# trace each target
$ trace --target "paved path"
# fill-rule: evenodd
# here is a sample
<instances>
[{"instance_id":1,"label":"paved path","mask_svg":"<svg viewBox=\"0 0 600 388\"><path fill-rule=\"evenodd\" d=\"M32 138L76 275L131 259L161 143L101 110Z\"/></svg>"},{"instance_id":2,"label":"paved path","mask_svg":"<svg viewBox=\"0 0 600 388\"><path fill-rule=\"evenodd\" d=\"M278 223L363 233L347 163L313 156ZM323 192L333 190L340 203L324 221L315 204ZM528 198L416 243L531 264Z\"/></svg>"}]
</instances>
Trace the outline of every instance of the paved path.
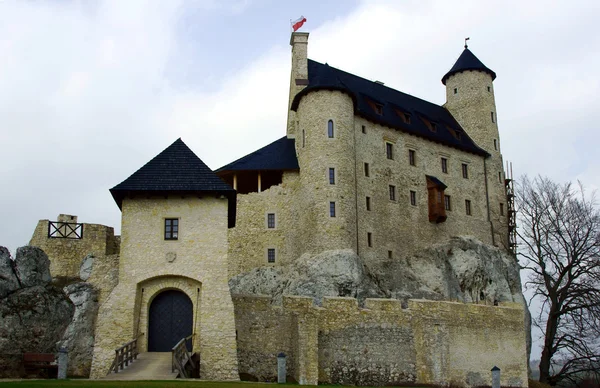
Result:
<instances>
[{"instance_id":1,"label":"paved path","mask_svg":"<svg viewBox=\"0 0 600 388\"><path fill-rule=\"evenodd\" d=\"M177 378L177 372L171 372L171 362L172 352L147 352L145 353L140 353L135 361L123 370L121 370L117 373L112 372L102 380L169 380Z\"/></svg>"}]
</instances>

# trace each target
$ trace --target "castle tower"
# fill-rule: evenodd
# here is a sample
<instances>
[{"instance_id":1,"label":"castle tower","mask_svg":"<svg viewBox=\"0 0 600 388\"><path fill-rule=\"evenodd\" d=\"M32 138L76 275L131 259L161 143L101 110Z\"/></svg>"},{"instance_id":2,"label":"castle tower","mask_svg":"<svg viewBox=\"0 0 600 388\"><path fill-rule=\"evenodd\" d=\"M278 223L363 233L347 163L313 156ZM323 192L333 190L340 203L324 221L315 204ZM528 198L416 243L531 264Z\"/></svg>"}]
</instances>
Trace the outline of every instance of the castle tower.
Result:
<instances>
[{"instance_id":1,"label":"castle tower","mask_svg":"<svg viewBox=\"0 0 600 388\"><path fill-rule=\"evenodd\" d=\"M484 65L468 48L465 43L465 49L449 72L443 76L442 82L446 87L446 102L444 106L462 126L479 147L491 154L485 161L486 187L489 219L490 221L495 245L508 248L507 233L507 204L505 186L505 177L502 158L493 85L496 73Z\"/></svg>"},{"instance_id":2,"label":"castle tower","mask_svg":"<svg viewBox=\"0 0 600 388\"><path fill-rule=\"evenodd\" d=\"M340 249L357 249L356 221L356 177L354 123L354 105L349 93L321 86L316 82L309 84L309 69L316 64L307 59L307 43L308 33L294 32L291 37L292 53L292 64L290 90L290 107L288 119L288 137L294 137L297 157L300 170L300 185L302 192L295 204L299 218L299 230L303 231L303 236L297 236L302 242L304 252L318 253L325 250Z\"/></svg>"}]
</instances>

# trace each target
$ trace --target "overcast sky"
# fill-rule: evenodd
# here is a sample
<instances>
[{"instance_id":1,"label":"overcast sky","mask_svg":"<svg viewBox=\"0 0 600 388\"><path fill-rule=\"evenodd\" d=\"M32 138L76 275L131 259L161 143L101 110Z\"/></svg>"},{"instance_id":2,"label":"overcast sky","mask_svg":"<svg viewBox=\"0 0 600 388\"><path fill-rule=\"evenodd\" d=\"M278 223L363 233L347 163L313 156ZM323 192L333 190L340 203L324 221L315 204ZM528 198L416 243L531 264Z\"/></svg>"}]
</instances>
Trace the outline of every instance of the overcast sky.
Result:
<instances>
[{"instance_id":1,"label":"overcast sky","mask_svg":"<svg viewBox=\"0 0 600 388\"><path fill-rule=\"evenodd\" d=\"M544 174L558 181L581 180L590 190L600 188L599 141L600 105L600 34L596 23L600 16L600 1L588 1L366 1L197 0L193 1L22 1L0 0L0 237L0 244L12 249L27 244L39 219L55 219L59 213L76 214L81 222L108 224L120 232L120 212L108 190L122 181L179 137L211 168L217 168L285 135L290 67L289 20L304 15L308 20L302 30L310 32L309 57L433 102L443 105L446 91L440 80L462 52L465 37L470 36L469 47L481 61L497 73L495 89L503 158L513 162L515 174Z\"/></svg>"}]
</instances>

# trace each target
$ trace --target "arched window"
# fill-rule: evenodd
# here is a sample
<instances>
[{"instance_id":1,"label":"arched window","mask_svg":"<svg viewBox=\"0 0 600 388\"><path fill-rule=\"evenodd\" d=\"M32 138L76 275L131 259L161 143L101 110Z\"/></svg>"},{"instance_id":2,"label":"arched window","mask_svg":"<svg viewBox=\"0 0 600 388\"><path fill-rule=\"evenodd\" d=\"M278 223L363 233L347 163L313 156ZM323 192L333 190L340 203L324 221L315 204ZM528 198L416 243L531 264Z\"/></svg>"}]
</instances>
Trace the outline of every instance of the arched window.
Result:
<instances>
[{"instance_id":1,"label":"arched window","mask_svg":"<svg viewBox=\"0 0 600 388\"><path fill-rule=\"evenodd\" d=\"M332 120L329 120L328 123L328 137L330 138L334 138L334 124Z\"/></svg>"}]
</instances>

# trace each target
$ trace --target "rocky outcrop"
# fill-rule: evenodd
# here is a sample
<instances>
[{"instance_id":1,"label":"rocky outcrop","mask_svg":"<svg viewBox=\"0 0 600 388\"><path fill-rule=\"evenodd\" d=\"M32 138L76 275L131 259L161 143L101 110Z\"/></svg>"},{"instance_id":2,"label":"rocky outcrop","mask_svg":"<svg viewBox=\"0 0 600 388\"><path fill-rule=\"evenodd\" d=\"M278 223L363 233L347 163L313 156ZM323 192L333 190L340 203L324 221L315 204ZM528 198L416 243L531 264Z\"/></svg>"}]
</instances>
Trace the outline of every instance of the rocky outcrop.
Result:
<instances>
[{"instance_id":1,"label":"rocky outcrop","mask_svg":"<svg viewBox=\"0 0 600 388\"><path fill-rule=\"evenodd\" d=\"M25 352L56 353L56 342L61 338L73 315L74 309L73 305L62 291L50 284L49 261L44 252L38 248L28 247L18 248L15 262L6 262L6 248L1 247L4 277L2 283L2 289L9 290L5 297L0 297L0 355L0 377L14 377L22 375L20 367L21 354ZM14 268L14 274L18 283L18 289L6 284L15 284L9 272L4 273L4 268Z\"/></svg>"},{"instance_id":2,"label":"rocky outcrop","mask_svg":"<svg viewBox=\"0 0 600 388\"><path fill-rule=\"evenodd\" d=\"M518 264L514 258L497 248L489 246L471 237L456 237L410 256L395 260L389 260L377 268L367 268L360 257L350 250L338 250L326 251L313 257L302 256L292 265L285 267L266 267L258 268L232 278L229 283L232 294L270 294L277 302L283 294L293 295L312 296L319 305L323 296L355 296L360 302L369 297L395 298L405 301L409 299L425 299L470 302L523 302Z\"/></svg>"},{"instance_id":3,"label":"rocky outcrop","mask_svg":"<svg viewBox=\"0 0 600 388\"><path fill-rule=\"evenodd\" d=\"M7 248L0 246L0 299L4 298L10 293L20 288L19 287L19 283L16 275L14 269L14 263Z\"/></svg>"},{"instance_id":4,"label":"rocky outcrop","mask_svg":"<svg viewBox=\"0 0 600 388\"><path fill-rule=\"evenodd\" d=\"M74 315L61 340L58 345L67 349L69 355L68 372L68 376L73 377L89 377L93 352L94 340L94 331L98 308L98 290L88 283L76 283L66 286L63 290L72 302L75 308Z\"/></svg>"}]
</instances>

